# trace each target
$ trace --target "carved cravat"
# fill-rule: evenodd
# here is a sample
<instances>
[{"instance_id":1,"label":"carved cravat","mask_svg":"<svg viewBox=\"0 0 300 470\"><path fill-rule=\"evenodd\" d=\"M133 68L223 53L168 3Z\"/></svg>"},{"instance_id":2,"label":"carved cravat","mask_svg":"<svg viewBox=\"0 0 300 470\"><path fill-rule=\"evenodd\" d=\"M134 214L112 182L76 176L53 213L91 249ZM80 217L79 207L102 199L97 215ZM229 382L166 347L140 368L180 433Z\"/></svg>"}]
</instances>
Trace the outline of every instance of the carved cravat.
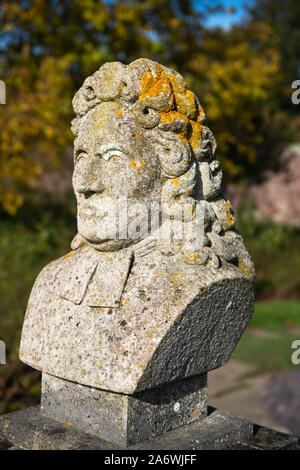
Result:
<instances>
[{"instance_id":1,"label":"carved cravat","mask_svg":"<svg viewBox=\"0 0 300 470\"><path fill-rule=\"evenodd\" d=\"M147 239L127 249L116 252L100 252L91 247L84 247L77 251L72 251L64 257L63 263L57 277L57 284L60 292L60 296L71 301L75 304L81 304L84 300L87 305L91 307L110 307L115 308L120 306L120 300L134 259L144 256L152 251L155 245L155 240L149 237Z\"/></svg>"}]
</instances>

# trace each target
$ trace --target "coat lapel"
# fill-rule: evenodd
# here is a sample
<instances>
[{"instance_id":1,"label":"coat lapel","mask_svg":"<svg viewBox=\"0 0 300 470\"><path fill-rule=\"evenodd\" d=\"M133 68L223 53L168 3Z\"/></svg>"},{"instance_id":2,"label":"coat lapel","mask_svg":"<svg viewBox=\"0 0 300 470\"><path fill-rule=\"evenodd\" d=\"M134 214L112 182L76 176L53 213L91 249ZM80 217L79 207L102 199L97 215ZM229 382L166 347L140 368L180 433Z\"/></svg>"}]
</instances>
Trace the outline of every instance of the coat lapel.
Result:
<instances>
[{"instance_id":1,"label":"coat lapel","mask_svg":"<svg viewBox=\"0 0 300 470\"><path fill-rule=\"evenodd\" d=\"M75 252L72 252L65 256L63 262L63 268L58 279L60 293L61 297L71 301L76 304L80 304L82 301L86 292L88 285L96 269L98 262L97 257L95 257L92 248L83 248Z\"/></svg>"},{"instance_id":2,"label":"coat lapel","mask_svg":"<svg viewBox=\"0 0 300 470\"><path fill-rule=\"evenodd\" d=\"M91 307L119 307L121 298L129 273L133 258L133 251L110 253L98 252L89 246L76 251L72 252L65 256L63 260L63 265L57 280L60 293L60 296L76 304L80 304L84 299L86 304Z\"/></svg>"},{"instance_id":3,"label":"coat lapel","mask_svg":"<svg viewBox=\"0 0 300 470\"><path fill-rule=\"evenodd\" d=\"M122 254L118 253L110 253L106 254L102 253L99 259L95 273L88 288L86 296L85 295L86 303L90 306L115 307L119 307L121 298L129 273L133 257L133 252L129 252Z\"/></svg>"}]
</instances>

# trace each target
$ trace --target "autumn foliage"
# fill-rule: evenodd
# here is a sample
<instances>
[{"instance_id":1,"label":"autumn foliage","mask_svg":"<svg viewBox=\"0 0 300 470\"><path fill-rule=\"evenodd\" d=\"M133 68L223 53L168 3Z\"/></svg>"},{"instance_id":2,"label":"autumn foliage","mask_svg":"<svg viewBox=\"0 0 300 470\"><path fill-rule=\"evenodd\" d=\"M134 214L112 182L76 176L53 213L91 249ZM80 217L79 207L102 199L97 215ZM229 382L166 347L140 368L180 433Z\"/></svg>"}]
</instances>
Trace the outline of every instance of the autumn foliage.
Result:
<instances>
[{"instance_id":1,"label":"autumn foliage","mask_svg":"<svg viewBox=\"0 0 300 470\"><path fill-rule=\"evenodd\" d=\"M84 79L105 62L119 60L126 63L140 57L147 57L180 71L189 86L199 97L208 118L208 124L215 134L218 144L218 158L222 161L226 181L242 182L249 178L257 178L263 170L275 164L278 151L286 136L287 117L278 104L290 93L283 77L281 45L275 29L261 18L249 17L248 21L227 31L205 27L205 12L196 12L192 1L148 0L142 2L126 0L108 2L96 0L3 0L0 7L0 77L7 85L7 104L0 107L0 204L10 214L15 213L34 189L42 173L60 164L66 148L72 145L72 137L69 128L72 117L71 98Z\"/></svg>"}]
</instances>

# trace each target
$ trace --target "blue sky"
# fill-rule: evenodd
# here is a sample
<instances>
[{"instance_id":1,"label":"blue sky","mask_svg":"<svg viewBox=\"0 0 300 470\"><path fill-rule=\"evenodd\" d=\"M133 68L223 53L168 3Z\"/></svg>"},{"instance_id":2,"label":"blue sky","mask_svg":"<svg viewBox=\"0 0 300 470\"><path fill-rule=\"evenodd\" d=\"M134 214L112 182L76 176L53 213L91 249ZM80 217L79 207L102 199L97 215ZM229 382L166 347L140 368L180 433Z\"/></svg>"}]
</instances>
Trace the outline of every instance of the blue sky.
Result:
<instances>
[{"instance_id":1,"label":"blue sky","mask_svg":"<svg viewBox=\"0 0 300 470\"><path fill-rule=\"evenodd\" d=\"M197 10L201 10L204 4L211 6L215 6L221 4L225 8L234 7L235 11L234 13L230 13L226 12L215 14L211 14L207 22L206 23L208 27L214 27L219 26L225 29L229 29L232 25L240 22L245 14L245 10L244 5L253 3L253 0L192 0L196 9ZM108 3L111 3L115 0L104 0Z\"/></svg>"},{"instance_id":2,"label":"blue sky","mask_svg":"<svg viewBox=\"0 0 300 470\"><path fill-rule=\"evenodd\" d=\"M194 0L194 4L197 10L198 8L200 11L205 3L210 6L214 6L220 4L227 9L234 6L235 12L233 13L227 13L225 12L221 13L211 14L207 22L207 26L212 27L219 26L225 29L230 28L232 24L239 23L242 19L245 13L244 5L253 3L253 0Z\"/></svg>"}]
</instances>

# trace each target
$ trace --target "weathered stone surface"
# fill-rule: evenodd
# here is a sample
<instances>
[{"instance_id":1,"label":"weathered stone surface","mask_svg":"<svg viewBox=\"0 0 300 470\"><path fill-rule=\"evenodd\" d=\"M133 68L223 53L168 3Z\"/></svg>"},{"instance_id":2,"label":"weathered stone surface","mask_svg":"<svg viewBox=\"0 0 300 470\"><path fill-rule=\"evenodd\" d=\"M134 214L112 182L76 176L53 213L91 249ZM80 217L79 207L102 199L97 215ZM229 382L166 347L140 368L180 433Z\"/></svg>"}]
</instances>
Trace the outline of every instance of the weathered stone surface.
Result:
<instances>
[{"instance_id":1,"label":"weathered stone surface","mask_svg":"<svg viewBox=\"0 0 300 470\"><path fill-rule=\"evenodd\" d=\"M257 426L255 426L254 431L254 435L248 441L243 444L252 450L299 450L300 439L293 435L284 433L268 428Z\"/></svg>"},{"instance_id":2,"label":"weathered stone surface","mask_svg":"<svg viewBox=\"0 0 300 470\"><path fill-rule=\"evenodd\" d=\"M181 267L157 253L152 253L149 261L147 255L134 265L122 298L122 308L89 307L85 302L77 305L56 294L59 277L52 283L40 276L30 299L31 313L27 314L24 326L20 357L30 365L50 374L87 385L123 393L131 394L136 391L155 387L173 380L200 373L219 366L228 360L252 313L253 296L251 283L231 266L210 271L202 267L187 266ZM152 267L149 273L149 263Z\"/></svg>"},{"instance_id":3,"label":"weathered stone surface","mask_svg":"<svg viewBox=\"0 0 300 470\"><path fill-rule=\"evenodd\" d=\"M42 386L41 409L42 414L66 424L106 440L125 446L131 445L184 425L185 425L207 416L207 401L206 374L200 375L167 385L167 386L138 393L134 395L123 395L76 384L42 373Z\"/></svg>"},{"instance_id":4,"label":"weathered stone surface","mask_svg":"<svg viewBox=\"0 0 300 470\"><path fill-rule=\"evenodd\" d=\"M0 416L0 433L6 441L6 449L10 445L21 449L46 450L167 450L188 450L221 449L236 445L242 442L246 443L253 435L253 425L250 421L223 411L212 409L207 417L185 426L176 429L128 447L117 445L75 429L67 423L60 423L41 414L39 407L34 407ZM291 445L297 445L298 439L286 435L285 443ZM276 449L276 431L273 435L274 443Z\"/></svg>"},{"instance_id":5,"label":"weathered stone surface","mask_svg":"<svg viewBox=\"0 0 300 470\"><path fill-rule=\"evenodd\" d=\"M204 112L196 96L187 89L179 73L146 59L140 59L127 66L116 62L106 64L85 81L73 100L76 117L72 124L75 137L73 184L78 205L78 232L72 243L72 252L46 266L37 278L29 300L21 340L20 357L24 362L46 373L81 384L120 393L130 394L203 373L220 366L228 360L253 312L253 265L241 237L235 228L235 219L229 202L222 195L222 171L215 155L216 143L212 133L204 124Z\"/></svg>"}]
</instances>

